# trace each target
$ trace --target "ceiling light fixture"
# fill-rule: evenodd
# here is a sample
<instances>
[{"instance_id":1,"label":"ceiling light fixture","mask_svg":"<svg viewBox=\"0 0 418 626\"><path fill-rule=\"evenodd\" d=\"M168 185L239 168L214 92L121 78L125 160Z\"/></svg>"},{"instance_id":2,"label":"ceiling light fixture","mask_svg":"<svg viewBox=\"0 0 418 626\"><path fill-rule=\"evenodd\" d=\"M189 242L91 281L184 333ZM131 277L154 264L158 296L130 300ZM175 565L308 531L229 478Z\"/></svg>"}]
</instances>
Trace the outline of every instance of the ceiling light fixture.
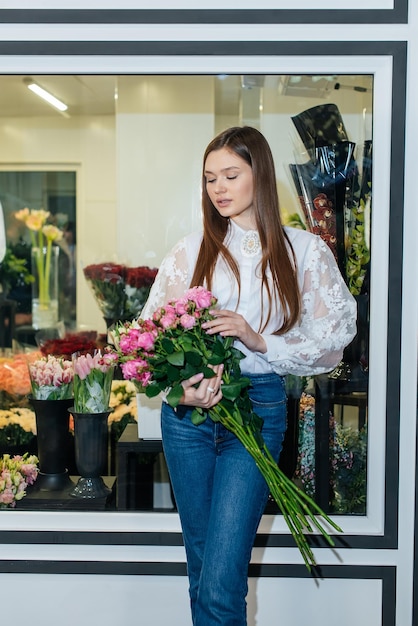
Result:
<instances>
[{"instance_id":1,"label":"ceiling light fixture","mask_svg":"<svg viewBox=\"0 0 418 626\"><path fill-rule=\"evenodd\" d=\"M31 79L24 79L24 82L29 89L34 93L43 99L61 112L67 111L68 106L47 91L36 83Z\"/></svg>"}]
</instances>

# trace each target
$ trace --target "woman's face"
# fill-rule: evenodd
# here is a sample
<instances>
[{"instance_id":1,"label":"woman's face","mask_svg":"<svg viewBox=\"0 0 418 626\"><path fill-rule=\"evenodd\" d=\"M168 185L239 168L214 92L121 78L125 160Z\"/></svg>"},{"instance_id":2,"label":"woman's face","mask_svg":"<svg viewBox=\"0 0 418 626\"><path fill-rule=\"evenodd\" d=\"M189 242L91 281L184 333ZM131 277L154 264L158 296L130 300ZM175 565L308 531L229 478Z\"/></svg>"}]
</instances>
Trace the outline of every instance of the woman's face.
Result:
<instances>
[{"instance_id":1,"label":"woman's face","mask_svg":"<svg viewBox=\"0 0 418 626\"><path fill-rule=\"evenodd\" d=\"M253 207L254 187L252 169L241 157L226 148L221 149L210 152L207 157L204 168L204 173L206 181L206 189L211 201L221 216L231 218L240 226L246 229L255 228L254 208Z\"/></svg>"}]
</instances>

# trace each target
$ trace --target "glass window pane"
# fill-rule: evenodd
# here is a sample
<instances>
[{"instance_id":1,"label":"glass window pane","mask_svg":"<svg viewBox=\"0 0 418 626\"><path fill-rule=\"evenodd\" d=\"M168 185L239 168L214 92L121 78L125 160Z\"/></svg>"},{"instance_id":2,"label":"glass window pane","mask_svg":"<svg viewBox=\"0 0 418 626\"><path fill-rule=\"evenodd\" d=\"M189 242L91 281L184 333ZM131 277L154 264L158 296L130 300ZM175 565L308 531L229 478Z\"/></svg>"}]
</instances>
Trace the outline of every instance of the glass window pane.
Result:
<instances>
[{"instance_id":1,"label":"glass window pane","mask_svg":"<svg viewBox=\"0 0 418 626\"><path fill-rule=\"evenodd\" d=\"M88 263L114 262L133 267L128 256L143 247L149 267L156 267L182 232L194 231L200 224L199 196L200 161L205 145L215 133L229 126L247 124L259 128L269 140L276 164L278 189L284 223L295 227L309 229L323 237L335 255L341 271L359 306L359 331L335 372L314 378L287 377L289 426L280 463L285 471L318 500L324 509L341 514L363 515L367 512L366 491L369 315L369 277L372 175L373 76L369 75L304 75L124 76L38 76L37 80L70 104L67 117L56 112L33 96L13 96L23 77L0 76L0 199L4 212L9 247L19 246L28 253L29 236L12 214L26 206L35 209L45 208L66 234L60 272L60 319L64 320L67 332L104 346L104 316L80 268ZM112 491L106 502L78 502L53 493L26 497L18 503L21 508L89 507L101 510L172 510L174 504L160 443L139 442L135 388L119 376L113 382L104 475ZM8 353L0 363L0 454L14 449L37 450L33 433L34 415L24 398L30 389L16 385L23 366L19 354ZM18 303L18 313L31 314L30 286L18 287L8 295ZM77 476L73 434L69 432L68 469L71 476ZM133 214L135 229L123 229L117 222ZM119 259L116 233L123 238L127 256ZM176 146L176 159L167 148L167 140ZM48 165L31 167L35 156ZM266 511L276 513L275 504L270 501ZM26 409L21 415L9 412L19 407ZM184 162L193 164L185 177ZM64 159L76 165L62 169ZM6 380L5 370L17 373ZM175 139L179 133L190 142ZM159 409L149 409L154 419ZM45 137L45 146L39 144L39 137ZM79 235L76 255L76 231ZM162 171L166 182L161 185Z\"/></svg>"}]
</instances>

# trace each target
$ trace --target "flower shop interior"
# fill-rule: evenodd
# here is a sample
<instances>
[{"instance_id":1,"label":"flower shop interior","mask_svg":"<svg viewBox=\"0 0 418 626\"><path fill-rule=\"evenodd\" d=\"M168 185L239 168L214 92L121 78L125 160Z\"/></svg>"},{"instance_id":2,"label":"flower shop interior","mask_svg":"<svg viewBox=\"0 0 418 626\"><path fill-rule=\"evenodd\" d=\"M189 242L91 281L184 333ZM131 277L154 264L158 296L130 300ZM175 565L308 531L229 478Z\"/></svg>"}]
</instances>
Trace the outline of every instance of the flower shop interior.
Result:
<instances>
[{"instance_id":1,"label":"flower shop interior","mask_svg":"<svg viewBox=\"0 0 418 626\"><path fill-rule=\"evenodd\" d=\"M249 571L248 626L282 623L295 626L308 620L317 626L408 626L416 623L414 558L415 484L416 354L417 295L401 287L416 284L414 245L413 176L407 157L412 155L411 137L418 138L411 102L418 96L408 63L418 62L418 45L411 35L418 27L418 10L405 0L356 2L332 12L329 0L308 11L303 0L275 9L270 1L225 13L212 3L206 12L192 2L172 10L167 2L123 4L112 14L112 4L90 0L81 10L71 1L66 9L52 0L36 7L17 1L11 10L0 9L0 31L8 33L1 45L0 106L0 582L16 606L24 588L28 601L18 611L22 620L43 613L42 624L87 624L99 616L103 626L136 621L143 625L189 625L186 566L179 519L163 453L159 415L162 399L146 397L107 355L116 325L138 319L163 257L182 236L201 228L201 157L213 135L230 126L251 125L262 131L272 148L283 223L317 233L329 245L358 308L358 333L334 371L313 377L287 376L288 426L279 467L341 527L332 550L320 535L309 537L317 565L308 571L273 497L269 498L258 532ZM86 371L104 393L103 400L83 395ZM39 96L39 87L58 99L61 110ZM328 40L318 31L312 36L311 23L321 26ZM60 377L60 393L51 381Z\"/></svg>"}]
</instances>

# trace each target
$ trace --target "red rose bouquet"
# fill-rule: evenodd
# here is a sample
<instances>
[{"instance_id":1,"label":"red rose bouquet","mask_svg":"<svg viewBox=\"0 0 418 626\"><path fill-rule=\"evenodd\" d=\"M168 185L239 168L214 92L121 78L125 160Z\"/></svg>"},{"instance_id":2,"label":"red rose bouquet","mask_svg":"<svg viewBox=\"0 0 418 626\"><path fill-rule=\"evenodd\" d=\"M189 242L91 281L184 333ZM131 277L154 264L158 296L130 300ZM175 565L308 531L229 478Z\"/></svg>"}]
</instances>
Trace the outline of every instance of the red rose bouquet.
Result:
<instances>
[{"instance_id":1,"label":"red rose bouquet","mask_svg":"<svg viewBox=\"0 0 418 626\"><path fill-rule=\"evenodd\" d=\"M87 281L90 286L104 318L109 322L117 320L130 320L139 315L144 305L158 270L143 266L130 268L124 265L113 263L91 264L84 268L84 274Z\"/></svg>"},{"instance_id":2,"label":"red rose bouquet","mask_svg":"<svg viewBox=\"0 0 418 626\"><path fill-rule=\"evenodd\" d=\"M112 263L91 264L84 268L84 275L91 289L102 314L105 319L112 320L118 320L123 318L125 307L126 296L124 288L125 283L124 278L125 269L123 265Z\"/></svg>"},{"instance_id":3,"label":"red rose bouquet","mask_svg":"<svg viewBox=\"0 0 418 626\"><path fill-rule=\"evenodd\" d=\"M61 357L65 359L71 359L73 353L77 352L84 353L91 352L97 349L97 331L85 331L87 332L73 333L67 333L63 338L54 338L38 339L40 350L43 356L47 356L52 355L57 357Z\"/></svg>"},{"instance_id":4,"label":"red rose bouquet","mask_svg":"<svg viewBox=\"0 0 418 626\"><path fill-rule=\"evenodd\" d=\"M126 296L125 309L125 318L132 318L139 315L148 297L150 289L153 283L157 273L157 269L153 269L145 266L131 268L127 267L125 271L125 292Z\"/></svg>"},{"instance_id":5,"label":"red rose bouquet","mask_svg":"<svg viewBox=\"0 0 418 626\"><path fill-rule=\"evenodd\" d=\"M201 408L195 408L192 414L192 421L197 426L208 418L218 421L236 435L254 459L282 513L309 570L316 562L305 533L318 529L330 546L335 545L332 538L316 516L320 516L337 531L342 531L320 508L309 496L302 491L281 471L264 442L262 434L262 419L254 412L248 393L249 379L241 374L240 361L243 357L242 352L233 347L233 338L207 334L201 326L204 321L211 319L210 311L216 304L216 298L202 287L196 287L187 291L182 298L172 301L155 311L151 319L117 325L112 336L124 378L135 382L139 392L143 392L150 398L164 392L166 401L174 408L178 405L183 395L181 382L202 371L207 379L214 376L213 366L224 363L222 391L223 396L219 403L207 411Z\"/></svg>"}]
</instances>

